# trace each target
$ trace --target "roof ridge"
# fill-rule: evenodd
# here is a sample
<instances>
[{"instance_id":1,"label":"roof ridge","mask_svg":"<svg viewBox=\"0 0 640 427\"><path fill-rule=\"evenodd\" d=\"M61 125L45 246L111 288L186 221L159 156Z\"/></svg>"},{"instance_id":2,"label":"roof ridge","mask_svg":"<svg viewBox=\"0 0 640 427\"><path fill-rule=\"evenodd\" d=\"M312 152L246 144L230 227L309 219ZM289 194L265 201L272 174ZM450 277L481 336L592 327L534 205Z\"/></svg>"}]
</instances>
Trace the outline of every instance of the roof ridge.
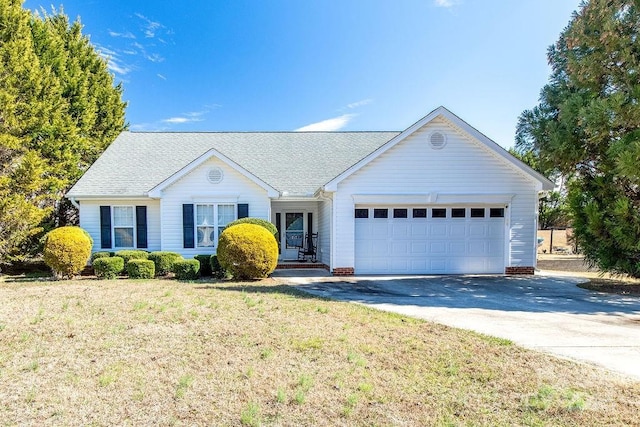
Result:
<instances>
[{"instance_id":1,"label":"roof ridge","mask_svg":"<svg viewBox=\"0 0 640 427\"><path fill-rule=\"evenodd\" d=\"M355 134L359 133L363 134L368 133L400 133L403 131L395 130L388 130L366 131L359 130L357 131L135 131L127 130L126 132L133 134L152 134L156 135L161 134L298 134L302 135L307 134Z\"/></svg>"}]
</instances>

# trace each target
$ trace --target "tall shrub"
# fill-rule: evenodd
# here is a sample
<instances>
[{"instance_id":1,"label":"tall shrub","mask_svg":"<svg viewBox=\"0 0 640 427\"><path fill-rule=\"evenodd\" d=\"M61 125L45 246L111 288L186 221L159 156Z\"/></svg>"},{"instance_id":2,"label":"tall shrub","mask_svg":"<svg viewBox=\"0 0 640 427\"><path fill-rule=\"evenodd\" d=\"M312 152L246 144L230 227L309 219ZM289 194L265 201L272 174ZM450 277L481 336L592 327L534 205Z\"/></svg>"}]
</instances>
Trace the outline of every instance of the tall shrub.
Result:
<instances>
[{"instance_id":1,"label":"tall shrub","mask_svg":"<svg viewBox=\"0 0 640 427\"><path fill-rule=\"evenodd\" d=\"M225 229L219 239L217 253L219 264L236 279L249 279L266 277L274 270L277 264L278 248L274 235L263 227L255 224L239 224Z\"/></svg>"}]
</instances>

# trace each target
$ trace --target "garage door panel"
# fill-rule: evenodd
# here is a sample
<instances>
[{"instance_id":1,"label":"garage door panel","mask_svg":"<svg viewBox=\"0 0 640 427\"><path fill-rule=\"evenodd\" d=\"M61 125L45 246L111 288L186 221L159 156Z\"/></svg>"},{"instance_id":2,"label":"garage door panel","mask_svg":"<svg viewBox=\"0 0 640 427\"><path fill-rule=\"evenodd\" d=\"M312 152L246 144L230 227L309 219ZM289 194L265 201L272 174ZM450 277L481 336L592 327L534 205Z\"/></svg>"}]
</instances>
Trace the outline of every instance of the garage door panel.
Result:
<instances>
[{"instance_id":1,"label":"garage door panel","mask_svg":"<svg viewBox=\"0 0 640 427\"><path fill-rule=\"evenodd\" d=\"M450 238L464 238L466 235L466 230L467 228L464 222L459 222L450 225L448 234Z\"/></svg>"},{"instance_id":2,"label":"garage door panel","mask_svg":"<svg viewBox=\"0 0 640 427\"><path fill-rule=\"evenodd\" d=\"M452 274L475 273L502 273L504 269L505 231L503 218L451 218L451 207L447 207L447 218L433 218L429 207L427 217L412 218L410 213L409 218L359 218L355 220L355 266L357 274ZM389 207L389 213L393 212L393 207Z\"/></svg>"},{"instance_id":3,"label":"garage door panel","mask_svg":"<svg viewBox=\"0 0 640 427\"><path fill-rule=\"evenodd\" d=\"M427 247L428 249L428 242L424 241L412 241L411 244L411 255L418 255L423 256L427 254L428 252Z\"/></svg>"},{"instance_id":4,"label":"garage door panel","mask_svg":"<svg viewBox=\"0 0 640 427\"><path fill-rule=\"evenodd\" d=\"M371 242L374 244L370 247L370 251L373 257L385 257L389 255L390 253L389 245L386 240L382 242Z\"/></svg>"},{"instance_id":5,"label":"garage door panel","mask_svg":"<svg viewBox=\"0 0 640 427\"><path fill-rule=\"evenodd\" d=\"M485 238L489 236L488 227L489 226L485 224L475 223L472 222L468 227L469 231L469 237L476 238Z\"/></svg>"},{"instance_id":6,"label":"garage door panel","mask_svg":"<svg viewBox=\"0 0 640 427\"><path fill-rule=\"evenodd\" d=\"M428 235L428 226L423 220L416 224L416 220L408 220L411 221L409 227L410 225L411 235L415 238L419 237L426 238Z\"/></svg>"},{"instance_id":7,"label":"garage door panel","mask_svg":"<svg viewBox=\"0 0 640 427\"><path fill-rule=\"evenodd\" d=\"M447 242L445 241L434 241L429 243L429 247L430 251L428 251L432 254L446 254L447 252Z\"/></svg>"},{"instance_id":8,"label":"garage door panel","mask_svg":"<svg viewBox=\"0 0 640 427\"><path fill-rule=\"evenodd\" d=\"M448 245L449 249L447 253L448 255L453 256L464 256L466 253L466 243L463 239L459 241L451 241Z\"/></svg>"},{"instance_id":9,"label":"garage door panel","mask_svg":"<svg viewBox=\"0 0 640 427\"><path fill-rule=\"evenodd\" d=\"M410 254L409 251L410 241L406 240L402 241L399 241L395 240L391 242L391 251L392 256L407 256Z\"/></svg>"},{"instance_id":10,"label":"garage door panel","mask_svg":"<svg viewBox=\"0 0 640 427\"><path fill-rule=\"evenodd\" d=\"M396 237L403 238L405 238L411 236L409 224L408 225L405 221L404 223L397 224L392 224L392 235Z\"/></svg>"},{"instance_id":11,"label":"garage door panel","mask_svg":"<svg viewBox=\"0 0 640 427\"><path fill-rule=\"evenodd\" d=\"M447 225L445 224L431 224L429 227L429 236L432 237L446 237L447 235Z\"/></svg>"},{"instance_id":12,"label":"garage door panel","mask_svg":"<svg viewBox=\"0 0 640 427\"><path fill-rule=\"evenodd\" d=\"M428 270L434 273L446 273L447 271L447 264L446 260L442 259L433 259L429 260L430 264L430 269Z\"/></svg>"},{"instance_id":13,"label":"garage door panel","mask_svg":"<svg viewBox=\"0 0 640 427\"><path fill-rule=\"evenodd\" d=\"M473 256L482 256L488 253L488 246L487 242L483 241L469 241L468 246L468 255Z\"/></svg>"}]
</instances>

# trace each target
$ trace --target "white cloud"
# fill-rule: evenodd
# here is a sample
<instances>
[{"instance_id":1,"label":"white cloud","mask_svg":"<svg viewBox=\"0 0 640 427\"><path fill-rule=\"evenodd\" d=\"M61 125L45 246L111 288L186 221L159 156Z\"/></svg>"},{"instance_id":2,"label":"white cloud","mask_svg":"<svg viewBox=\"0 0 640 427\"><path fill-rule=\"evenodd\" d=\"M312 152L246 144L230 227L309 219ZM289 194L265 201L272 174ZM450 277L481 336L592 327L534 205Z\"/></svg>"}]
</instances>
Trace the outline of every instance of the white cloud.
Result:
<instances>
[{"instance_id":1,"label":"white cloud","mask_svg":"<svg viewBox=\"0 0 640 427\"><path fill-rule=\"evenodd\" d=\"M434 3L437 7L450 8L454 6L460 2L460 0L434 0Z\"/></svg>"},{"instance_id":2,"label":"white cloud","mask_svg":"<svg viewBox=\"0 0 640 427\"><path fill-rule=\"evenodd\" d=\"M101 57L107 61L107 65L108 69L114 73L122 76L126 75L132 71L133 67L127 64L121 60L117 52L108 48L103 47L97 44L96 46L98 53Z\"/></svg>"},{"instance_id":3,"label":"white cloud","mask_svg":"<svg viewBox=\"0 0 640 427\"><path fill-rule=\"evenodd\" d=\"M126 31L128 32L121 33L110 30L108 30L109 35L113 37L125 38L130 39L134 39L136 38L134 34L130 32Z\"/></svg>"},{"instance_id":4,"label":"white cloud","mask_svg":"<svg viewBox=\"0 0 640 427\"><path fill-rule=\"evenodd\" d=\"M210 111L208 110L201 111L183 113L181 116L172 117L161 121L165 123L180 124L194 122L199 122L205 120L201 117L206 114Z\"/></svg>"},{"instance_id":5,"label":"white cloud","mask_svg":"<svg viewBox=\"0 0 640 427\"><path fill-rule=\"evenodd\" d=\"M145 35L145 37L150 38L154 38L158 30L165 28L165 26L160 23L156 21L151 20L145 16L139 13L135 13L135 16L144 21L143 31Z\"/></svg>"},{"instance_id":6,"label":"white cloud","mask_svg":"<svg viewBox=\"0 0 640 427\"><path fill-rule=\"evenodd\" d=\"M159 73L157 73L157 77L161 79L166 81L168 79L165 76Z\"/></svg>"},{"instance_id":7,"label":"white cloud","mask_svg":"<svg viewBox=\"0 0 640 427\"><path fill-rule=\"evenodd\" d=\"M348 104L347 107L347 108L352 109L357 108L362 106L367 105L373 102L373 100L371 99L365 99L363 100Z\"/></svg>"},{"instance_id":8,"label":"white cloud","mask_svg":"<svg viewBox=\"0 0 640 427\"><path fill-rule=\"evenodd\" d=\"M347 125L357 114L345 114L338 117L333 118L310 124L297 129L294 131L300 132L323 131L336 131L341 129Z\"/></svg>"}]
</instances>

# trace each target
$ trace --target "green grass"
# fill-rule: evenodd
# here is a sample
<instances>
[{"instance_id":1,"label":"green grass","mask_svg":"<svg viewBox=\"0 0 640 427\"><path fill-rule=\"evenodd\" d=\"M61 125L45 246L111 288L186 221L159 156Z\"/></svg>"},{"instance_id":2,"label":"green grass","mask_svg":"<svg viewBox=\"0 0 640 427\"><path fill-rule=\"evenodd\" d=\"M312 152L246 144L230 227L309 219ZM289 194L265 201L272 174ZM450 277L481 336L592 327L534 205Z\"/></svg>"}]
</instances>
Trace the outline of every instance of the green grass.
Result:
<instances>
[{"instance_id":1,"label":"green grass","mask_svg":"<svg viewBox=\"0 0 640 427\"><path fill-rule=\"evenodd\" d=\"M271 280L245 283L197 281L189 284L170 280L96 281L83 279L75 281L0 282L0 402L0 425L35 424L78 425L382 425L640 425L640 383L622 380L601 370L519 348L511 342L350 304L312 297Z\"/></svg>"},{"instance_id":2,"label":"green grass","mask_svg":"<svg viewBox=\"0 0 640 427\"><path fill-rule=\"evenodd\" d=\"M242 425L252 427L256 427L261 425L259 407L255 402L249 402L245 408L241 411L240 421Z\"/></svg>"}]
</instances>

